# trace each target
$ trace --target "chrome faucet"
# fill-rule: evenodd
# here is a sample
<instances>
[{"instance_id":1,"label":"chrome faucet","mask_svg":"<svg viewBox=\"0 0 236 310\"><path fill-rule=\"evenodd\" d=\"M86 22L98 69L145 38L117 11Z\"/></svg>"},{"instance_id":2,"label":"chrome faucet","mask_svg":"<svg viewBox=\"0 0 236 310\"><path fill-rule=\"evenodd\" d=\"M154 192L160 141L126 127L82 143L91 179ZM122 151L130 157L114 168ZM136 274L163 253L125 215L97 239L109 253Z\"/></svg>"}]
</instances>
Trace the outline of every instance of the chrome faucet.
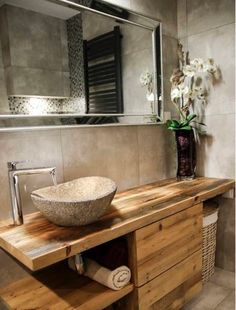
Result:
<instances>
[{"instance_id":1,"label":"chrome faucet","mask_svg":"<svg viewBox=\"0 0 236 310\"><path fill-rule=\"evenodd\" d=\"M50 174L52 178L54 185L56 185L56 168L54 167L31 168L19 168L18 170L17 165L19 164L27 162L25 161L21 162L17 161L7 162L8 168L8 173L10 192L11 202L13 221L15 226L24 224L23 223L23 217L21 201L19 185L19 176L25 175L42 174Z\"/></svg>"}]
</instances>

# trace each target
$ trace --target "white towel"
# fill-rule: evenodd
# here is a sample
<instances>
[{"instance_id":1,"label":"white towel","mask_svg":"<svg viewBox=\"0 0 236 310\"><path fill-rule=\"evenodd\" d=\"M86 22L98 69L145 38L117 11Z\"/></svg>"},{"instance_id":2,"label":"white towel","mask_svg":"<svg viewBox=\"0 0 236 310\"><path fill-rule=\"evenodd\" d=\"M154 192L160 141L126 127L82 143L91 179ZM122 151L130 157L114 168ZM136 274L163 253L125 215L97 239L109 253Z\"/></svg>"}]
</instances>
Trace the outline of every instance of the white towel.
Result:
<instances>
[{"instance_id":1,"label":"white towel","mask_svg":"<svg viewBox=\"0 0 236 310\"><path fill-rule=\"evenodd\" d=\"M119 290L121 289L129 283L131 278L131 273L130 269L126 266L121 266L112 271L104 267L103 267L91 259L85 258L84 260L85 270L84 275L101 284L114 290ZM70 258L68 262L71 269L76 270L76 264L72 262L73 258L75 263L75 257L72 258Z\"/></svg>"},{"instance_id":2,"label":"white towel","mask_svg":"<svg viewBox=\"0 0 236 310\"><path fill-rule=\"evenodd\" d=\"M72 270L77 271L80 275L84 274L84 264L83 259L81 254L79 254L74 256L73 256L68 259L68 265Z\"/></svg>"}]
</instances>

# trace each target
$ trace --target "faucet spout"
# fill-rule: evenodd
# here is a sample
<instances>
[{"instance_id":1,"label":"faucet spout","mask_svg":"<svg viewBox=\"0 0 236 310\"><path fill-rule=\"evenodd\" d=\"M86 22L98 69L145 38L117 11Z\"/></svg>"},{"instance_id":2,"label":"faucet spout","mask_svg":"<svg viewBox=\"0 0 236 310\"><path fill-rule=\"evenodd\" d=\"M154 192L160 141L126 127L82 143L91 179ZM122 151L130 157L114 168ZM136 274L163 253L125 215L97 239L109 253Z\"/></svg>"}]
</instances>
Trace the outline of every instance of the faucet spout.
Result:
<instances>
[{"instance_id":1,"label":"faucet spout","mask_svg":"<svg viewBox=\"0 0 236 310\"><path fill-rule=\"evenodd\" d=\"M8 162L8 173L10 192L11 201L12 213L14 225L22 225L24 221L23 218L22 206L20 193L19 182L19 177L23 175L45 174L50 174L52 178L54 185L56 185L56 167L49 167L33 168L17 169L17 165L22 162Z\"/></svg>"}]
</instances>

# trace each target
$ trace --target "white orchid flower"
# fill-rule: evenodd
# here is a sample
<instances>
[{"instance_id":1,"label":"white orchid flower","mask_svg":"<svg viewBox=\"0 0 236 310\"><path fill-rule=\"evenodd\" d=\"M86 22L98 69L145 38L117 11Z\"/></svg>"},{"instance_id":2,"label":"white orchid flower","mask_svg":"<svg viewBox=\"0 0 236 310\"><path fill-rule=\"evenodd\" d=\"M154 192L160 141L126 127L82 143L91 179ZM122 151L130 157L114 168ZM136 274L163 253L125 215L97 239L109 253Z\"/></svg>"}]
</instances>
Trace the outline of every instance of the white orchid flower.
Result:
<instances>
[{"instance_id":1,"label":"white orchid flower","mask_svg":"<svg viewBox=\"0 0 236 310\"><path fill-rule=\"evenodd\" d=\"M143 73L142 73L140 77L140 82L142 86L146 86L150 84L151 84L153 79L152 74L147 71Z\"/></svg>"},{"instance_id":2,"label":"white orchid flower","mask_svg":"<svg viewBox=\"0 0 236 310\"><path fill-rule=\"evenodd\" d=\"M196 71L194 67L190 65L187 65L183 67L183 72L185 76L189 77L193 77L195 75Z\"/></svg>"},{"instance_id":3,"label":"white orchid flower","mask_svg":"<svg viewBox=\"0 0 236 310\"><path fill-rule=\"evenodd\" d=\"M204 65L205 72L207 72L211 74L217 79L220 77L219 70L218 66L215 64L213 59L208 59Z\"/></svg>"},{"instance_id":4,"label":"white orchid flower","mask_svg":"<svg viewBox=\"0 0 236 310\"><path fill-rule=\"evenodd\" d=\"M195 70L196 71L203 71L204 66L204 62L203 59L199 58L197 58L193 59L190 63L190 64Z\"/></svg>"},{"instance_id":5,"label":"white orchid flower","mask_svg":"<svg viewBox=\"0 0 236 310\"><path fill-rule=\"evenodd\" d=\"M154 102L154 94L152 91L151 93L147 93L146 97L149 102Z\"/></svg>"},{"instance_id":6,"label":"white orchid flower","mask_svg":"<svg viewBox=\"0 0 236 310\"><path fill-rule=\"evenodd\" d=\"M171 100L174 101L177 99L181 98L182 94L179 88L177 86L175 89L174 87L171 91Z\"/></svg>"}]
</instances>

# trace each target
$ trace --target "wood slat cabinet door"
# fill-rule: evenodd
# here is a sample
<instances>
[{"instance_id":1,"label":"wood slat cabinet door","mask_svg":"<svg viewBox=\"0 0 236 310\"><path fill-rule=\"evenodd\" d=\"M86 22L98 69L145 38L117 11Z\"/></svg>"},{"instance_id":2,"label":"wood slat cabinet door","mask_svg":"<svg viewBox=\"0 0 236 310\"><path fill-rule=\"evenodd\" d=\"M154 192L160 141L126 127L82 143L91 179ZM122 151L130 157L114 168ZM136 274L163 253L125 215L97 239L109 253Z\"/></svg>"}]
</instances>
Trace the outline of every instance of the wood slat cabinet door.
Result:
<instances>
[{"instance_id":1,"label":"wood slat cabinet door","mask_svg":"<svg viewBox=\"0 0 236 310\"><path fill-rule=\"evenodd\" d=\"M192 207L159 221L135 231L130 237L130 248L131 253L133 281L136 287L139 287L150 281L185 259L195 252L201 249L202 245L202 204L197 204Z\"/></svg>"},{"instance_id":2,"label":"wood slat cabinet door","mask_svg":"<svg viewBox=\"0 0 236 310\"><path fill-rule=\"evenodd\" d=\"M133 309L138 310L176 310L180 309L197 294L201 291L202 287L201 275L202 265L202 252L199 250L168 270L140 288L136 288L136 306L135 303Z\"/></svg>"}]
</instances>

